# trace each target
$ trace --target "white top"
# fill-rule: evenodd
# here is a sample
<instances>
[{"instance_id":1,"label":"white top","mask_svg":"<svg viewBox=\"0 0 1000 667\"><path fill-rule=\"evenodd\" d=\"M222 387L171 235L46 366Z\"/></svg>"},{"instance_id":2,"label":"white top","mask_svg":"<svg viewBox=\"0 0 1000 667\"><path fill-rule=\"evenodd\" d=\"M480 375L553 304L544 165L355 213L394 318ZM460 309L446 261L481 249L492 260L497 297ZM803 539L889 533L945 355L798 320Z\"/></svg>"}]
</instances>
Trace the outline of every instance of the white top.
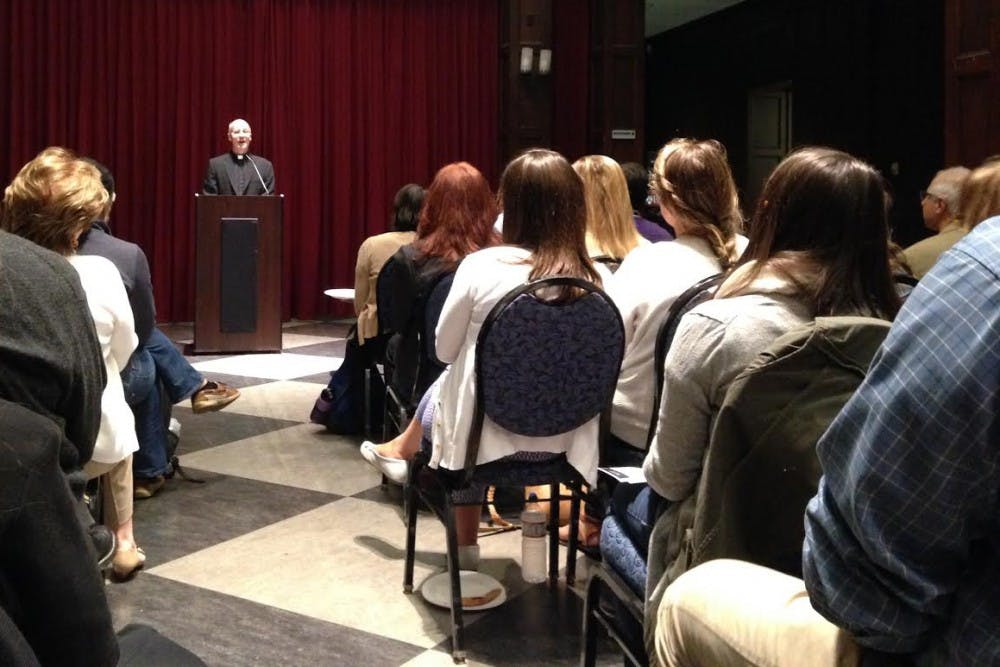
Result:
<instances>
[{"instance_id":1,"label":"white top","mask_svg":"<svg viewBox=\"0 0 1000 667\"><path fill-rule=\"evenodd\" d=\"M138 339L134 329L134 318L121 277L116 267L104 257L74 255L67 258L78 273L87 298L99 341L107 375L107 383L102 394L102 412L100 426L92 458L94 462L110 464L119 462L138 449L133 413L126 402L120 374L137 345Z\"/></svg>"},{"instance_id":2,"label":"white top","mask_svg":"<svg viewBox=\"0 0 1000 667\"><path fill-rule=\"evenodd\" d=\"M656 339L659 329L675 299L697 282L721 271L720 263L706 240L689 235L682 235L675 240L659 242L639 247L629 253L608 285L607 291L620 310L624 323L626 347L613 402L611 430L614 435L638 449L645 449L647 435L652 414L655 377L653 366ZM741 254L748 243L745 237L737 235L737 249Z\"/></svg>"},{"instance_id":3,"label":"white top","mask_svg":"<svg viewBox=\"0 0 1000 667\"><path fill-rule=\"evenodd\" d=\"M480 329L493 306L512 289L527 281L531 268L529 251L514 246L499 246L478 251L465 257L459 266L438 323L436 348L438 359L452 363L442 376L436 400L433 428L431 466L459 470L464 467L467 441L475 406L475 381L474 374L475 348ZM565 451L569 462L591 483L596 483L598 422L596 417L572 432L550 437L525 437L510 432L497 425L487 417L484 422L477 463L482 464L522 451Z\"/></svg>"}]
</instances>

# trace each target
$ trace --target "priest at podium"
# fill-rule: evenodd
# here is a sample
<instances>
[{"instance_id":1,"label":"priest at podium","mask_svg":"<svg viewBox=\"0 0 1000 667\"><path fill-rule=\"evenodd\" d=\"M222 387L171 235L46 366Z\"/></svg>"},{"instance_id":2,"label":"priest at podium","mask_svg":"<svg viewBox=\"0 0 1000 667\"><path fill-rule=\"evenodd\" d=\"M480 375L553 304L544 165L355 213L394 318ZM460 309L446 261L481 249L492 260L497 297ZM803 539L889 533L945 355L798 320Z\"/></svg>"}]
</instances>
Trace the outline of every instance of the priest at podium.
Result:
<instances>
[{"instance_id":1,"label":"priest at podium","mask_svg":"<svg viewBox=\"0 0 1000 667\"><path fill-rule=\"evenodd\" d=\"M274 172L272 163L263 157L250 155L249 148L252 138L251 128L248 122L242 119L235 119L229 124L227 136L231 146L231 150L210 160L203 184L204 194L223 195L271 195L275 193L274 184Z\"/></svg>"}]
</instances>

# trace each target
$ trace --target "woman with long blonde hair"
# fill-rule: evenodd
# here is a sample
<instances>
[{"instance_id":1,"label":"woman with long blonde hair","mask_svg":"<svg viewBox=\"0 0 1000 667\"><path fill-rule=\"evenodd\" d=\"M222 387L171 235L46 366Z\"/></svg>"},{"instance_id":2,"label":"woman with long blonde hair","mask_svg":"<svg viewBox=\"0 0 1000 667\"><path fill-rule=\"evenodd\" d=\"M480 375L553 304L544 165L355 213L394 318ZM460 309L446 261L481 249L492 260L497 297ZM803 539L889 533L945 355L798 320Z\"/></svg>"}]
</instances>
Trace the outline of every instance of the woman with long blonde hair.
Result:
<instances>
[{"instance_id":1,"label":"woman with long blonde hair","mask_svg":"<svg viewBox=\"0 0 1000 667\"><path fill-rule=\"evenodd\" d=\"M583 181L587 220L586 245L590 258L607 264L615 270L630 252L646 242L637 232L633 219L627 184L623 170L614 159L601 155L590 155L579 159L573 164L573 168Z\"/></svg>"}]
</instances>

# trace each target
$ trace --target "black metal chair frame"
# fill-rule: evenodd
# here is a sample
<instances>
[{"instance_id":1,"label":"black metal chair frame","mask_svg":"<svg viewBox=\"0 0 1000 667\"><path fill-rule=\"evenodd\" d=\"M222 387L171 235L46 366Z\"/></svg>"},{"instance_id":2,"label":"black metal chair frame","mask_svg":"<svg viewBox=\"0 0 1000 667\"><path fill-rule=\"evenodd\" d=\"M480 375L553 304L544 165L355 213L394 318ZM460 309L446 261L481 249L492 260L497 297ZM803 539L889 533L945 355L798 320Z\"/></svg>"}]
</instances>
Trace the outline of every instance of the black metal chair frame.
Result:
<instances>
[{"instance_id":1,"label":"black metal chair frame","mask_svg":"<svg viewBox=\"0 0 1000 667\"><path fill-rule=\"evenodd\" d=\"M609 636L622 650L625 658L632 664L641 667L648 665L648 657L641 641L637 644L619 628L614 611L601 608L601 594L604 589L608 589L641 629L644 621L644 602L603 559L592 573L586 592L582 629L584 640L581 647L581 666L591 667L595 666L597 629L602 626ZM723 280L724 274L719 273L697 282L679 295L671 305L657 332L654 357L653 409L647 435L647 452L655 434L659 415L659 406L663 392L665 358L675 335L682 316L696 306L712 297L714 290Z\"/></svg>"},{"instance_id":2,"label":"black metal chair frame","mask_svg":"<svg viewBox=\"0 0 1000 667\"><path fill-rule=\"evenodd\" d=\"M406 559L404 575L404 593L412 593L415 555L417 499L422 499L446 526L447 558L451 589L452 656L456 663L465 663L464 626L458 558L457 536L451 492L468 486L485 472L483 482L489 484L489 464L475 466L486 412L484 390L476 391L477 399L469 436L464 469L460 471L432 470L427 467L427 457L421 451L410 466L406 490L405 512L407 526ZM551 487L549 521L548 577L550 587L558 581L558 529L560 493L559 484L565 484L571 491L570 534L566 567L566 583L571 586L575 579L576 554L578 547L578 526L583 480L563 456L546 463L558 470L545 481L539 479L534 483L549 483ZM478 352L501 314L515 299L524 294L532 294L542 289L559 286L579 289L602 298L617 316L617 308L604 292L591 283L577 278L557 276L528 282L510 291L492 308L483 325L477 340L476 377L477 387L482 387L481 361ZM606 399L599 413L598 446L602 452L610 426L610 412L615 383L611 381L606 391ZM547 464L500 462L505 466L515 465L530 469ZM620 369L623 344L619 349L616 367ZM619 315L618 322L624 340L623 326Z\"/></svg>"}]
</instances>

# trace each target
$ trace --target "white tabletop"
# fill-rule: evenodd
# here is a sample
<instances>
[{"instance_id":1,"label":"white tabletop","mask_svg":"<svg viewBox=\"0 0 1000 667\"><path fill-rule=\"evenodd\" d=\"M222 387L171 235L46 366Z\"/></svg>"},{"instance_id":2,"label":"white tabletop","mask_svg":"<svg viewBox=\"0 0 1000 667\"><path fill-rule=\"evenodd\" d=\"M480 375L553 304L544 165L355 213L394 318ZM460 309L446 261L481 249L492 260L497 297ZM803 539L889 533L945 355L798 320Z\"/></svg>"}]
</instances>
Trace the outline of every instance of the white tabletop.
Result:
<instances>
[{"instance_id":1,"label":"white tabletop","mask_svg":"<svg viewBox=\"0 0 1000 667\"><path fill-rule=\"evenodd\" d=\"M324 290L324 294L332 298L339 300L353 302L355 298L355 290L352 288L336 288L332 289Z\"/></svg>"}]
</instances>

